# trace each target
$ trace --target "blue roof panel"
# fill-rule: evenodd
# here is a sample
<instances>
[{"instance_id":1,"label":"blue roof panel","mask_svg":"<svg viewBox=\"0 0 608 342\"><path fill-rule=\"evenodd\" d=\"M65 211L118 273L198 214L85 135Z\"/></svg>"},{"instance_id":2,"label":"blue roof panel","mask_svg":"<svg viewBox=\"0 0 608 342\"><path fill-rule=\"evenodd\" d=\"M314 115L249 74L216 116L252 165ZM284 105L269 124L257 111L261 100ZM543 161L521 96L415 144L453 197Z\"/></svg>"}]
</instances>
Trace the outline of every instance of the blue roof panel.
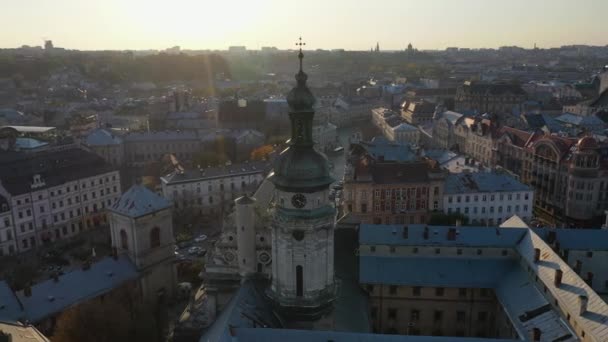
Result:
<instances>
[{"instance_id":1,"label":"blue roof panel","mask_svg":"<svg viewBox=\"0 0 608 342\"><path fill-rule=\"evenodd\" d=\"M506 259L470 259L429 257L424 258L365 256L360 256L360 282L366 284L406 285L411 286L483 288L494 288L501 277L516 266L514 261Z\"/></svg>"},{"instance_id":2,"label":"blue roof panel","mask_svg":"<svg viewBox=\"0 0 608 342\"><path fill-rule=\"evenodd\" d=\"M408 230L407 239L403 237L404 225L385 225L361 224L359 232L359 240L361 245L426 245L451 246L494 247L513 248L519 240L526 232L526 228L470 227L472 226L458 227L436 226L428 226L428 239L424 238L425 225L407 225ZM453 240L448 240L447 235L449 229L456 229L456 238Z\"/></svg>"},{"instance_id":3,"label":"blue roof panel","mask_svg":"<svg viewBox=\"0 0 608 342\"><path fill-rule=\"evenodd\" d=\"M5 281L0 281L0 306L2 307L0 310L0 321L10 322L14 322L24 317L24 313L18 300L13 291Z\"/></svg>"},{"instance_id":4,"label":"blue roof panel","mask_svg":"<svg viewBox=\"0 0 608 342\"><path fill-rule=\"evenodd\" d=\"M520 182L514 178L506 174L502 174L491 172L476 172L474 173L465 173L451 174L446 177L445 184L444 193L449 195L452 194L473 193L494 192L533 191L530 187Z\"/></svg>"},{"instance_id":5,"label":"blue roof panel","mask_svg":"<svg viewBox=\"0 0 608 342\"><path fill-rule=\"evenodd\" d=\"M25 296L22 291L17 295L24 307L28 319L32 322L38 322L45 318L60 312L68 307L86 300L94 298L110 291L130 280L138 278L138 272L132 262L126 257L122 256L115 260L110 256L92 264L89 270L78 269L60 276L57 282L50 279L33 286L31 296Z\"/></svg>"}]
</instances>

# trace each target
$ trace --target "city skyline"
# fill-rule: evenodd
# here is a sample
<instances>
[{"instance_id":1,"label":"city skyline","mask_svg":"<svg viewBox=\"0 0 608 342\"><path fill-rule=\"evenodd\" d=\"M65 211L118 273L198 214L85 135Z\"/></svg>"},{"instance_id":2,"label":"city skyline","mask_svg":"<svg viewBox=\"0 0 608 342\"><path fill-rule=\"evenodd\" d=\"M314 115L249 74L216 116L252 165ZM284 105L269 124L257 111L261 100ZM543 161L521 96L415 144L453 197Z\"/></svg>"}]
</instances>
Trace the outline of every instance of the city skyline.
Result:
<instances>
[{"instance_id":1,"label":"city skyline","mask_svg":"<svg viewBox=\"0 0 608 342\"><path fill-rule=\"evenodd\" d=\"M531 49L535 43L541 48L575 44L597 45L604 46L608 41L602 34L602 13L608 12L608 3L600 0L585 0L583 5L562 0L549 2L515 0L507 3L477 0L454 2L438 0L425 2L386 0L377 3L355 6L344 0L328 2L310 1L304 6L294 0L287 3L270 0L253 2L210 3L191 0L175 0L169 8L165 2L133 0L127 3L111 0L100 3L79 2L74 0L60 0L51 3L37 0L14 1L5 0L5 7L12 9L0 15L0 19L11 29L0 32L0 48L43 45L43 39L52 39L57 47L84 50L131 50L164 49L174 46L194 50L223 50L232 45L243 45L250 49L258 49L264 46L275 46L280 49L295 48L295 37L302 35L308 43L307 48L362 50L368 50L379 42L381 50L402 50L411 42L418 49L442 49L453 46L468 48L492 48L515 45Z\"/></svg>"}]
</instances>

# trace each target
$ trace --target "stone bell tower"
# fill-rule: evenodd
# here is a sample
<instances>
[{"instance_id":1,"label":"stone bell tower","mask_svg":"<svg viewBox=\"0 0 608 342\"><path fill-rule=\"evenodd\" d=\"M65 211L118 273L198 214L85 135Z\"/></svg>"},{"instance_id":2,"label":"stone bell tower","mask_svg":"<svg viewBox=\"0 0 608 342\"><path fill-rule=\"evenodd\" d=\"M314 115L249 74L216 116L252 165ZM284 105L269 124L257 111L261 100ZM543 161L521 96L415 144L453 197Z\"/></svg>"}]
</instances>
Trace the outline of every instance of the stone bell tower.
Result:
<instances>
[{"instance_id":1,"label":"stone bell tower","mask_svg":"<svg viewBox=\"0 0 608 342\"><path fill-rule=\"evenodd\" d=\"M335 221L335 209L329 199L329 186L334 181L330 175L327 157L313 148L312 131L315 99L306 84L307 76L302 69L303 52L299 49L300 69L296 76L297 84L287 96L291 126L291 137L288 148L281 152L276 161L273 174L269 177L276 187L276 207L273 213L272 226L272 283L269 294L281 311L301 317L315 318L330 307L335 297L333 244Z\"/></svg>"}]
</instances>

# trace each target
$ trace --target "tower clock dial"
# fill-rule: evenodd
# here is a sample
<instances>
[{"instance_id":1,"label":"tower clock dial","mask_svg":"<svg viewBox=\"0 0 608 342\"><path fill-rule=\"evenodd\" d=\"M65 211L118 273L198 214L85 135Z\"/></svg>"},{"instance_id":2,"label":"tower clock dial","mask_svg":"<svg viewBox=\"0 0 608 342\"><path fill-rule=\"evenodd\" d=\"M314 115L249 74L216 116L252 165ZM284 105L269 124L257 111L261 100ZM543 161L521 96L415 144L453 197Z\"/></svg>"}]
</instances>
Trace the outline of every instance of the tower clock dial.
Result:
<instances>
[{"instance_id":1,"label":"tower clock dial","mask_svg":"<svg viewBox=\"0 0 608 342\"><path fill-rule=\"evenodd\" d=\"M297 208L303 208L306 204L306 197L302 194L296 194L292 197L291 201L293 206Z\"/></svg>"}]
</instances>

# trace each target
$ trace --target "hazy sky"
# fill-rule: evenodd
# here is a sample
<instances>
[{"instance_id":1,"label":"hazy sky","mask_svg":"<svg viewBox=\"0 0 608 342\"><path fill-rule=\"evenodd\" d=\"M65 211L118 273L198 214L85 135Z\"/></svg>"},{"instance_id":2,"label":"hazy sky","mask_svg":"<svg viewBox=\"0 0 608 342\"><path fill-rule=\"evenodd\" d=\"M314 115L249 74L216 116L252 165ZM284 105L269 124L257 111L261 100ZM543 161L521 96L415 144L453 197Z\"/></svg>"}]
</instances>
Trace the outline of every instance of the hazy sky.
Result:
<instances>
[{"instance_id":1,"label":"hazy sky","mask_svg":"<svg viewBox=\"0 0 608 342\"><path fill-rule=\"evenodd\" d=\"M368 49L379 40L381 49L402 49L410 42L419 49L442 49L449 46L468 47L494 47L509 45L549 47L575 43L599 45L608 45L608 28L606 22L608 11L608 0L302 0L224 0L218 1L198 0L0 0L0 48L17 47L23 45L42 45L42 38L53 39L55 46L73 49L161 49L176 45L189 49L224 49L231 45L244 45L254 50L262 46L293 47L297 36L302 35L309 48L325 48Z\"/></svg>"}]
</instances>

